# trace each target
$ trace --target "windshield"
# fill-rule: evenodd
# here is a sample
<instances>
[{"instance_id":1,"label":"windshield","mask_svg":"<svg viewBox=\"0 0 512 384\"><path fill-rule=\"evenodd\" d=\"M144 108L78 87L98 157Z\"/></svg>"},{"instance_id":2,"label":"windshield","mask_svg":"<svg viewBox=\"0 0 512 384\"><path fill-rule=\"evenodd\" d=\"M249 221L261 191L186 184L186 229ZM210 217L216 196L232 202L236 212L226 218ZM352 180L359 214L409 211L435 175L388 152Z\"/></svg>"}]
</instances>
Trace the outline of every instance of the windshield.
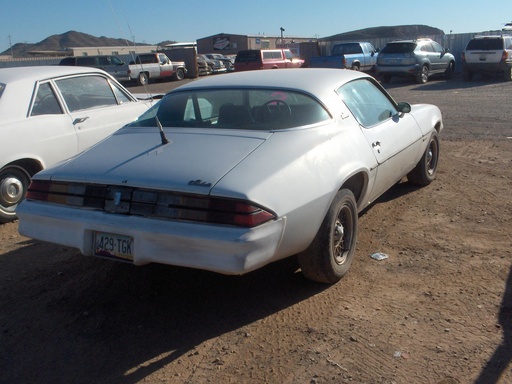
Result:
<instances>
[{"instance_id":1,"label":"windshield","mask_svg":"<svg viewBox=\"0 0 512 384\"><path fill-rule=\"evenodd\" d=\"M330 119L330 116L318 101L307 95L293 91L274 89L206 89L204 90L182 91L170 93L145 113L136 121L129 125L133 127L157 126L155 115L163 127L220 128L258 130L271 130L282 129L318 123Z\"/></svg>"}]
</instances>

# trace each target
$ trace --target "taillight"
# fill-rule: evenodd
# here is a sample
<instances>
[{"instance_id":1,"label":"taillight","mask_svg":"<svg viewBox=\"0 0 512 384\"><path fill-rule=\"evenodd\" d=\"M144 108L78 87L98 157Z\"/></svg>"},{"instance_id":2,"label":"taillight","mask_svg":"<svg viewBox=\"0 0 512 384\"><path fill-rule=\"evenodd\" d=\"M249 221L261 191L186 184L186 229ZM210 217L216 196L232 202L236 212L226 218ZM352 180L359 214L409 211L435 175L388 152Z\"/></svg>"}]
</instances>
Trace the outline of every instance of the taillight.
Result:
<instances>
[{"instance_id":1,"label":"taillight","mask_svg":"<svg viewBox=\"0 0 512 384\"><path fill-rule=\"evenodd\" d=\"M277 218L275 214L249 201L170 192L135 188L89 184L54 182L46 180L32 180L26 195L26 200L34 200L88 209L99 210L110 213L124 215L132 215L172 220L221 224L249 228L257 226Z\"/></svg>"},{"instance_id":2,"label":"taillight","mask_svg":"<svg viewBox=\"0 0 512 384\"><path fill-rule=\"evenodd\" d=\"M461 57L462 61L466 61L465 54L465 52L462 52Z\"/></svg>"},{"instance_id":3,"label":"taillight","mask_svg":"<svg viewBox=\"0 0 512 384\"><path fill-rule=\"evenodd\" d=\"M502 57L501 59L502 61L506 61L508 58L508 53L507 51L503 51Z\"/></svg>"}]
</instances>

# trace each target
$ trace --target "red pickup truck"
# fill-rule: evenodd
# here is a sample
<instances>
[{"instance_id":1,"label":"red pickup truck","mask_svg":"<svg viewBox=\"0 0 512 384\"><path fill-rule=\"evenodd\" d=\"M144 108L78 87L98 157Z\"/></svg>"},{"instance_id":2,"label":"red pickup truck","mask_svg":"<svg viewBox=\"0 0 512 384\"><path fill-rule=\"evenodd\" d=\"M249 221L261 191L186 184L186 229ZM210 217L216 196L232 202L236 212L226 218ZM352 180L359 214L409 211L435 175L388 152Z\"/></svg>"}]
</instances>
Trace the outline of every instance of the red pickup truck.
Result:
<instances>
[{"instance_id":1,"label":"red pickup truck","mask_svg":"<svg viewBox=\"0 0 512 384\"><path fill-rule=\"evenodd\" d=\"M257 50L245 50L239 51L236 57L234 65L235 71L242 71L264 69L293 68L298 68L302 66L304 62L302 59L295 57L289 49L259 49Z\"/></svg>"}]
</instances>

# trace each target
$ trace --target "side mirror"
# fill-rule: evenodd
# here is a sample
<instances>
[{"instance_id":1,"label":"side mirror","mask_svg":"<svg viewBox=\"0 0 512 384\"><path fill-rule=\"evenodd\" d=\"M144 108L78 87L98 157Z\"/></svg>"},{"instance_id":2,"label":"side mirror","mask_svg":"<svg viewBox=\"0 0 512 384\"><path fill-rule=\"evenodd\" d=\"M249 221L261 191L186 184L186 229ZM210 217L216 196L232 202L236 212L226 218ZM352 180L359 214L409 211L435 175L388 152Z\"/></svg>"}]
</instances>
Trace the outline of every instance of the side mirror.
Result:
<instances>
[{"instance_id":1,"label":"side mirror","mask_svg":"<svg viewBox=\"0 0 512 384\"><path fill-rule=\"evenodd\" d=\"M409 103L405 102L399 102L397 105L397 109L401 116L403 116L403 114L411 112L411 106Z\"/></svg>"}]
</instances>

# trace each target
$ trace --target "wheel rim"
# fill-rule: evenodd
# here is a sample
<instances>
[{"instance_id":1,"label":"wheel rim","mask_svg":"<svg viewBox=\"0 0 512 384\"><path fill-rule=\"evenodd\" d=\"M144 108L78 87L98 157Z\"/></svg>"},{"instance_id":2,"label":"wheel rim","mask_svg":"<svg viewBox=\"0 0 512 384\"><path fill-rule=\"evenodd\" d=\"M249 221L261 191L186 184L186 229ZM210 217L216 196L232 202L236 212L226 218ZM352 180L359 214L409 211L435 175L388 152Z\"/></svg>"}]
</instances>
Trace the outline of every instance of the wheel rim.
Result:
<instances>
[{"instance_id":1,"label":"wheel rim","mask_svg":"<svg viewBox=\"0 0 512 384\"><path fill-rule=\"evenodd\" d=\"M424 67L422 67L421 77L421 81L424 83L427 82L428 78L428 69L425 65Z\"/></svg>"},{"instance_id":2,"label":"wheel rim","mask_svg":"<svg viewBox=\"0 0 512 384\"><path fill-rule=\"evenodd\" d=\"M15 215L15 210L17 206L23 199L30 180L29 175L21 168L8 168L0 172L0 213L8 215Z\"/></svg>"},{"instance_id":3,"label":"wheel rim","mask_svg":"<svg viewBox=\"0 0 512 384\"><path fill-rule=\"evenodd\" d=\"M436 141L437 140L431 140L429 147L426 153L426 161L427 171L430 176L432 176L435 172L437 167L438 153L438 145Z\"/></svg>"},{"instance_id":4,"label":"wheel rim","mask_svg":"<svg viewBox=\"0 0 512 384\"><path fill-rule=\"evenodd\" d=\"M353 237L353 217L350 208L346 205L341 207L333 227L332 242L332 248L334 260L336 264L341 265L346 261L350 251Z\"/></svg>"}]
</instances>

